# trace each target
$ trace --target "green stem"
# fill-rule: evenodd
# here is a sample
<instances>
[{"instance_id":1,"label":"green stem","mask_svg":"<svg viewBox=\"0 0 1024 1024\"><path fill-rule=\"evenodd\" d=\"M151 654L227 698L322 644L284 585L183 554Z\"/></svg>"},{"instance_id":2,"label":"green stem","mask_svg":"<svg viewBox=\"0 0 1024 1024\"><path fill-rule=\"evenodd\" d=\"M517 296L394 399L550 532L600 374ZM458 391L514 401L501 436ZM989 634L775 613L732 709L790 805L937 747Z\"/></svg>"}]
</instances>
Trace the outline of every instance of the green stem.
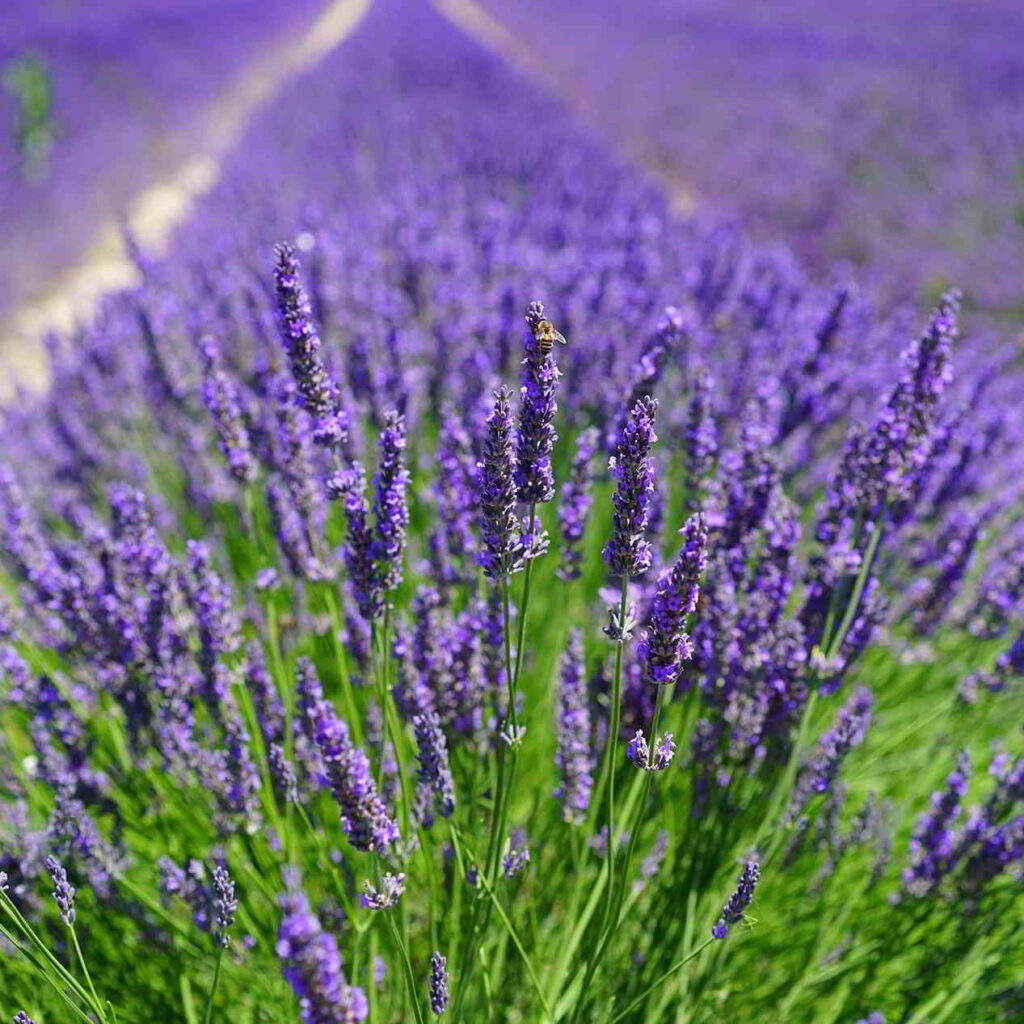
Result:
<instances>
[{"instance_id":1,"label":"green stem","mask_svg":"<svg viewBox=\"0 0 1024 1024\"><path fill-rule=\"evenodd\" d=\"M204 1024L210 1024L215 996L219 981L223 956L224 952L224 947L220 946L218 950L213 980L208 998L204 1015Z\"/></svg>"},{"instance_id":2,"label":"green stem","mask_svg":"<svg viewBox=\"0 0 1024 1024\"><path fill-rule=\"evenodd\" d=\"M402 961L409 994L418 1024L424 1024L424 1019L417 994L415 977L406 945L399 933L392 919L390 911L386 910L382 912L386 920L400 954Z\"/></svg>"},{"instance_id":3,"label":"green stem","mask_svg":"<svg viewBox=\"0 0 1024 1024\"><path fill-rule=\"evenodd\" d=\"M826 652L826 659L831 659L840 648L854 619L859 608L861 597L865 588L882 535L884 510L884 506L874 527L859 571L842 619L838 628L829 643Z\"/></svg>"},{"instance_id":4,"label":"green stem","mask_svg":"<svg viewBox=\"0 0 1024 1024\"><path fill-rule=\"evenodd\" d=\"M709 938L689 954L672 966L650 985L623 1010L610 1019L609 1024L615 1024L643 1003L647 996L698 955L709 945L717 940Z\"/></svg>"},{"instance_id":5,"label":"green stem","mask_svg":"<svg viewBox=\"0 0 1024 1024\"><path fill-rule=\"evenodd\" d=\"M340 608L333 589L329 587L326 593L326 601L331 622L332 644L341 685L341 693L347 717L357 745L364 746L361 718L358 713L346 657L341 638L343 626Z\"/></svg>"},{"instance_id":6,"label":"green stem","mask_svg":"<svg viewBox=\"0 0 1024 1024\"><path fill-rule=\"evenodd\" d=\"M518 951L548 1019L554 1023L553 1012L531 961L511 921L485 876L478 872L481 883L494 908L506 929L509 936ZM450 823L450 831L458 865L461 869L463 855L458 832L454 825Z\"/></svg>"},{"instance_id":7,"label":"green stem","mask_svg":"<svg viewBox=\"0 0 1024 1024\"><path fill-rule=\"evenodd\" d=\"M619 623L620 637L617 643L610 726L607 743L606 756L608 769L607 780L607 859L609 867L609 884L607 889L602 931L607 927L610 914L613 884L615 873L614 861L615 851L615 763L621 725L622 675L623 652L625 641L621 634L624 630L628 597L628 579L622 578L619 611Z\"/></svg>"}]
</instances>

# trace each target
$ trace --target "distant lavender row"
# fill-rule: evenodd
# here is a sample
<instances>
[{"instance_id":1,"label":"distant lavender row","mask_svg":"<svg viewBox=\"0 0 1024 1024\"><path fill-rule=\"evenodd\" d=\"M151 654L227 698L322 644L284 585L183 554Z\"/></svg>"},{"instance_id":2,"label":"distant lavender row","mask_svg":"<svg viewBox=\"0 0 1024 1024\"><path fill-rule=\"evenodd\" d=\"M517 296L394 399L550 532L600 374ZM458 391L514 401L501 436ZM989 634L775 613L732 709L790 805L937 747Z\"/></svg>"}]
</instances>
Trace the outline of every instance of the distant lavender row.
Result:
<instances>
[{"instance_id":1,"label":"distant lavender row","mask_svg":"<svg viewBox=\"0 0 1024 1024\"><path fill-rule=\"evenodd\" d=\"M762 237L785 237L818 270L841 258L865 265L889 295L919 294L956 282L972 301L987 307L1019 309L1022 297L1019 278L1024 258L1022 171L1024 167L1024 53L1024 9L1014 0L928 4L913 0L820 3L815 0L781 0L761 5L739 0L649 0L632 4L578 0L555 4L526 0L482 0L483 4L530 46L597 125L652 167L689 182L702 204L738 218Z\"/></svg>"},{"instance_id":2,"label":"distant lavender row","mask_svg":"<svg viewBox=\"0 0 1024 1024\"><path fill-rule=\"evenodd\" d=\"M947 291L929 313L875 310L870 292L841 272L815 284L786 251L757 246L733 229L675 222L660 191L574 125L569 115L423 6L380 0L353 41L287 90L256 123L162 261L137 253L142 285L106 299L94 324L52 343L54 389L6 411L0 472L0 534L13 604L0 615L0 654L12 765L34 766L5 780L2 911L54 916L33 898L48 853L55 905L68 929L92 910L91 950L120 922L142 935L161 911L216 951L208 1007L233 927L269 986L268 1013L298 997L303 1022L424 1019L421 1003L453 1020L494 1020L537 1020L549 999L575 1024L615 1006L622 1019L646 1019L675 994L649 984L693 959L680 1000L704 1002L739 979L752 900L761 914L818 847L830 846L820 886L833 885L844 850L875 845L877 870L821 900L793 900L762 927L807 965L780 978L796 1019L821 996L824 932L789 924L849 897L873 901L873 915L851 915L845 1019L890 1002L906 1020L920 999L877 971L899 966L880 939L965 975L941 944L999 927L1021 859L1018 772L1007 770L956 864L946 856L966 780L957 775L943 815L923 815L898 852L905 893L881 883L895 850L885 790L850 789L849 828L839 827L850 764L881 727L915 753L891 723L897 685L929 686L872 644L885 628L895 643L957 640L956 666L983 669L963 694L977 701L1016 682L1024 582L1012 520L1022 497L1020 374L1016 349L962 332L959 294ZM956 703L950 681L940 727L973 733L983 717ZM492 987L493 951L515 947L523 968ZM125 1000L168 985L138 970L117 985ZM224 972L220 1004L236 1008L244 962ZM968 869L974 912L946 899L963 883ZM764 973L787 961L755 945ZM984 976L979 999L1003 983Z\"/></svg>"},{"instance_id":3,"label":"distant lavender row","mask_svg":"<svg viewBox=\"0 0 1024 1024\"><path fill-rule=\"evenodd\" d=\"M75 257L104 218L120 213L127 198L156 172L168 169L195 149L198 139L187 137L204 105L244 67L286 34L301 30L322 6L319 0L260 3L258 17L252 17L252 5L238 0L141 0L137 2L71 3L42 0L1 5L0 14L0 72L8 83L0 92L0 214L6 227L0 242L0 312L46 283ZM49 80L49 150L35 168L27 167L23 146L20 104L11 75L25 58L33 59Z\"/></svg>"}]
</instances>

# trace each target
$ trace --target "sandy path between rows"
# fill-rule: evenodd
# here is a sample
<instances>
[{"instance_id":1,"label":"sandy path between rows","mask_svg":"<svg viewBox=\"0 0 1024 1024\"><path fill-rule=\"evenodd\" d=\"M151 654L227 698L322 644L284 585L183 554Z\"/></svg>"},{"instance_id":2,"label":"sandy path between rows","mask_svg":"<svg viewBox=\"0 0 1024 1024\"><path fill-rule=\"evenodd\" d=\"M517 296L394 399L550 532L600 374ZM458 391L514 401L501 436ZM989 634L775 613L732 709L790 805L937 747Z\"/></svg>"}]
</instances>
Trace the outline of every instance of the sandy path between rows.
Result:
<instances>
[{"instance_id":1,"label":"sandy path between rows","mask_svg":"<svg viewBox=\"0 0 1024 1024\"><path fill-rule=\"evenodd\" d=\"M574 92L570 75L560 73L559 67L544 59L525 41L521 39L490 12L473 0L433 0L435 7L465 33L496 53L539 83L550 93L562 99L583 122L595 121L593 114ZM668 169L650 166L649 162L644 162L647 170L660 184L668 195L673 213L681 217L690 217L696 209L696 195L690 183L681 175Z\"/></svg>"},{"instance_id":2,"label":"sandy path between rows","mask_svg":"<svg viewBox=\"0 0 1024 1024\"><path fill-rule=\"evenodd\" d=\"M197 151L169 175L151 183L126 203L124 218L144 252L157 256L166 246L173 232L187 217L197 199L212 188L218 179L223 161L239 141L249 122L291 78L317 63L357 29L374 0L331 0L307 30L254 61L201 116ZM46 386L47 366L41 339L48 330L66 331L90 316L102 294L135 284L137 272L125 249L120 221L113 219L104 225L74 265L51 281L42 297L17 309L0 327L0 399L11 395L17 383L36 390Z\"/></svg>"}]
</instances>

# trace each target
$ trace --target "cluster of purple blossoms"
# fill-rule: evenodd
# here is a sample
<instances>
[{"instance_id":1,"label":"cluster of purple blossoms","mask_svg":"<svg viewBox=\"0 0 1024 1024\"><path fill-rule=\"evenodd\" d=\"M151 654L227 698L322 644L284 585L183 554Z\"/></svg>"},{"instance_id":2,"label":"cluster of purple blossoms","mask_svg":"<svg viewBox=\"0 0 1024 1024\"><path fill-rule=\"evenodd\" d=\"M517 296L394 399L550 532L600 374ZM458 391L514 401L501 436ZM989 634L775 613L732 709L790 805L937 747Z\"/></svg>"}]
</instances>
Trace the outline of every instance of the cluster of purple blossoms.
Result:
<instances>
[{"instance_id":1,"label":"cluster of purple blossoms","mask_svg":"<svg viewBox=\"0 0 1024 1024\"><path fill-rule=\"evenodd\" d=\"M559 784L555 794L562 804L562 819L573 825L583 825L589 807L593 782L593 760L591 748L591 719L583 653L582 635L580 629L573 629L570 634L568 644L562 656L556 715L556 754L555 761L559 776Z\"/></svg>"},{"instance_id":2,"label":"cluster of purple blossoms","mask_svg":"<svg viewBox=\"0 0 1024 1024\"><path fill-rule=\"evenodd\" d=\"M487 421L487 432L482 459L478 465L480 488L481 529L483 548L477 557L488 579L500 580L522 568L524 561L523 541L517 514L516 463L512 437L511 392L504 386L494 392L494 408Z\"/></svg>"},{"instance_id":3,"label":"cluster of purple blossoms","mask_svg":"<svg viewBox=\"0 0 1024 1024\"><path fill-rule=\"evenodd\" d=\"M221 365L221 354L215 342L209 337L201 342L201 351L204 362L203 397L214 424L222 453L227 461L230 474L240 484L245 485L253 482L258 474L258 464L253 453L249 433L243 418L236 385L228 373Z\"/></svg>"},{"instance_id":4,"label":"cluster of purple blossoms","mask_svg":"<svg viewBox=\"0 0 1024 1024\"><path fill-rule=\"evenodd\" d=\"M995 787L983 806L971 808L963 825L958 826L957 821L967 788L970 765L966 755L961 753L944 789L932 795L932 808L919 819L911 838L911 860L903 875L903 893L920 897L932 892L946 880L952 880L958 893L964 898L963 909L968 913L975 913L988 884L1012 867L1024 865L1024 814L1011 815L1024 797L1024 756L1011 763L1005 754L996 755L990 770L996 779Z\"/></svg>"},{"instance_id":5,"label":"cluster of purple blossoms","mask_svg":"<svg viewBox=\"0 0 1024 1024\"><path fill-rule=\"evenodd\" d=\"M392 820L372 778L369 760L364 752L351 742L348 728L327 701L320 700L312 710L311 717L314 738L322 756L329 785L341 811L342 828L354 848L369 852L383 853L400 838L397 824Z\"/></svg>"},{"instance_id":6,"label":"cluster of purple blossoms","mask_svg":"<svg viewBox=\"0 0 1024 1024\"><path fill-rule=\"evenodd\" d=\"M687 408L683 439L686 459L685 464L685 489L688 508L696 509L701 506L704 489L713 469L715 459L718 453L718 439L712 400L713 380L704 365L697 365L691 371L692 391Z\"/></svg>"},{"instance_id":7,"label":"cluster of purple blossoms","mask_svg":"<svg viewBox=\"0 0 1024 1024\"><path fill-rule=\"evenodd\" d=\"M216 940L221 947L228 948L231 941L228 933L234 923L238 907L238 902L235 895L235 884L223 863L213 867L212 876L215 919L214 923Z\"/></svg>"},{"instance_id":8,"label":"cluster of purple blossoms","mask_svg":"<svg viewBox=\"0 0 1024 1024\"><path fill-rule=\"evenodd\" d=\"M657 439L654 430L654 419L658 400L646 396L637 402L631 410L619 444L609 463L610 472L616 482L613 535L603 550L603 557L613 576L626 580L642 575L651 567L652 548L647 536L648 512L654 490L654 466L650 454L652 445Z\"/></svg>"},{"instance_id":9,"label":"cluster of purple blossoms","mask_svg":"<svg viewBox=\"0 0 1024 1024\"><path fill-rule=\"evenodd\" d=\"M563 485L557 515L558 524L562 540L561 553L561 562L556 572L561 580L568 582L579 578L582 570L582 556L581 544L592 504L593 462L601 435L596 427L589 427L580 433L567 478Z\"/></svg>"},{"instance_id":10,"label":"cluster of purple blossoms","mask_svg":"<svg viewBox=\"0 0 1024 1024\"><path fill-rule=\"evenodd\" d=\"M655 745L653 756L643 732L638 729L627 745L627 759L635 766L645 771L659 772L668 768L673 761L676 749L674 739L671 733L666 733Z\"/></svg>"},{"instance_id":11,"label":"cluster of purple blossoms","mask_svg":"<svg viewBox=\"0 0 1024 1024\"><path fill-rule=\"evenodd\" d=\"M371 622L382 614L389 593L402 582L402 563L408 523L407 489L409 474L404 464L404 451L406 444L405 421L396 411L386 415L379 442L380 464L374 479L373 526L370 522L370 509L367 502L365 469L358 462L332 476L328 487L335 496L343 497L346 519L345 565L360 614L366 622Z\"/></svg>"},{"instance_id":12,"label":"cluster of purple blossoms","mask_svg":"<svg viewBox=\"0 0 1024 1024\"><path fill-rule=\"evenodd\" d=\"M440 1016L446 1012L449 1000L447 977L447 958L435 950L430 957L431 968L430 987L429 994L431 1010L435 1015Z\"/></svg>"},{"instance_id":13,"label":"cluster of purple blossoms","mask_svg":"<svg viewBox=\"0 0 1024 1024\"><path fill-rule=\"evenodd\" d=\"M684 662L692 656L692 643L685 630L687 617L696 609L701 578L707 565L707 527L703 514L698 513L689 519L682 529L683 545L674 565L659 576L647 627L642 633L637 646L637 654L643 665L644 679L654 684L667 684L675 681Z\"/></svg>"},{"instance_id":14,"label":"cluster of purple blossoms","mask_svg":"<svg viewBox=\"0 0 1024 1024\"><path fill-rule=\"evenodd\" d=\"M324 365L320 354L321 342L312 320L311 306L299 279L299 266L294 247L283 242L275 248L275 263L274 274L281 331L296 386L303 405L313 418L315 443L328 448L339 448L348 440L348 416L342 408L339 388Z\"/></svg>"},{"instance_id":15,"label":"cluster of purple blossoms","mask_svg":"<svg viewBox=\"0 0 1024 1024\"><path fill-rule=\"evenodd\" d=\"M728 934L730 926L741 920L746 910L751 904L760 876L760 868L757 861L751 859L745 863L735 889L726 902L718 920L712 928L712 936L717 939L724 939Z\"/></svg>"},{"instance_id":16,"label":"cluster of purple blossoms","mask_svg":"<svg viewBox=\"0 0 1024 1024\"><path fill-rule=\"evenodd\" d=\"M550 501L554 494L554 477L551 462L551 454L557 437L554 425L556 410L555 389L560 375L551 349L545 352L537 342L535 334L544 317L543 304L534 300L528 307L526 319L530 331L526 342L518 433L515 477L518 501L527 505Z\"/></svg>"},{"instance_id":17,"label":"cluster of purple blossoms","mask_svg":"<svg viewBox=\"0 0 1024 1024\"><path fill-rule=\"evenodd\" d=\"M381 876L379 886L374 886L368 879L364 884L364 891L360 898L362 906L374 910L383 910L396 906L406 887L406 877L404 873L394 874L386 873Z\"/></svg>"},{"instance_id":18,"label":"cluster of purple blossoms","mask_svg":"<svg viewBox=\"0 0 1024 1024\"><path fill-rule=\"evenodd\" d=\"M451 817L455 809L455 787L449 763L447 742L437 711L428 711L413 718L420 762L419 777L421 785L427 786L433 792L439 813L446 818Z\"/></svg>"},{"instance_id":19,"label":"cluster of purple blossoms","mask_svg":"<svg viewBox=\"0 0 1024 1024\"><path fill-rule=\"evenodd\" d=\"M838 713L835 723L820 739L815 751L797 779L784 818L788 823L800 816L814 796L829 791L838 777L842 763L849 751L862 743L870 725L874 703L874 695L870 689L861 686L851 697Z\"/></svg>"},{"instance_id":20,"label":"cluster of purple blossoms","mask_svg":"<svg viewBox=\"0 0 1024 1024\"><path fill-rule=\"evenodd\" d=\"M76 917L75 906L76 889L69 883L66 869L52 856L48 856L45 861L45 865L51 876L52 883L54 887L52 895L57 906L61 917L68 926L73 925Z\"/></svg>"},{"instance_id":21,"label":"cluster of purple blossoms","mask_svg":"<svg viewBox=\"0 0 1024 1024\"><path fill-rule=\"evenodd\" d=\"M953 824L959 812L963 798L966 794L971 771L970 760L965 751L958 755L956 767L948 776L943 790L933 794L931 809L920 816L911 836L911 863L903 872L903 888L911 895L921 895L935 887L947 871L948 861L955 847Z\"/></svg>"},{"instance_id":22,"label":"cluster of purple blossoms","mask_svg":"<svg viewBox=\"0 0 1024 1024\"><path fill-rule=\"evenodd\" d=\"M404 464L404 453L406 446L406 420L394 410L386 414L379 441L380 463L374 478L374 536L370 554L375 567L375 580L377 588L384 592L394 590L402 581L402 561L409 519L406 492L410 475Z\"/></svg>"},{"instance_id":23,"label":"cluster of purple blossoms","mask_svg":"<svg viewBox=\"0 0 1024 1024\"><path fill-rule=\"evenodd\" d=\"M307 898L300 892L290 892L282 900L283 917L280 926L276 950L283 963L283 973L299 1000L302 1024L359 1024L368 1016L368 1004L362 989L348 985L344 976L342 959L334 936L324 930L309 906Z\"/></svg>"},{"instance_id":24,"label":"cluster of purple blossoms","mask_svg":"<svg viewBox=\"0 0 1024 1024\"><path fill-rule=\"evenodd\" d=\"M511 837L506 851L502 859L502 873L504 877L510 879L519 875L531 861L531 855L525 834L521 831L516 831Z\"/></svg>"}]
</instances>

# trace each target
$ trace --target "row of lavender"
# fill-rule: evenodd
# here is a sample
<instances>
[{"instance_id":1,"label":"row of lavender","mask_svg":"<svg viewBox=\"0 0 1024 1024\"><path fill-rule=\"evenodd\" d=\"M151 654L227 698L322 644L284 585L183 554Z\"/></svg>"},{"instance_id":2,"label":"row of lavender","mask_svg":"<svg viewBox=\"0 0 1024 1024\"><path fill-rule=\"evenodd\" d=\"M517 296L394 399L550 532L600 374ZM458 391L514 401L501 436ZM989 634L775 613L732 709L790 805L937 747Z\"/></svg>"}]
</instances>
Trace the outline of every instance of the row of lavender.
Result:
<instances>
[{"instance_id":1,"label":"row of lavender","mask_svg":"<svg viewBox=\"0 0 1024 1024\"><path fill-rule=\"evenodd\" d=\"M763 237L786 237L811 265L821 270L837 259L856 260L889 296L932 294L953 280L966 289L971 301L990 309L1020 311L1019 267L1024 259L1022 203L1024 68L1018 43L1024 31L1020 5L1010 0L933 4L904 0L820 4L810 0L778 0L770 4L684 0L649 0L636 4L565 2L556 7L531 0L483 1L483 5L533 47L544 64L596 123L654 169L685 180L705 204L731 215Z\"/></svg>"},{"instance_id":2,"label":"row of lavender","mask_svg":"<svg viewBox=\"0 0 1024 1024\"><path fill-rule=\"evenodd\" d=\"M1024 668L1019 616L1024 574L1014 516L1021 497L1014 353L983 337L957 340L958 298L946 296L922 331L904 311L882 318L847 277L815 286L784 252L753 247L733 231L675 224L660 193L574 128L565 115L419 6L380 2L355 41L287 93L254 129L165 262L138 257L143 286L107 301L95 324L53 344L54 391L8 412L0 492L6 548L18 595L3 618L7 763L3 866L10 939L42 973L8 972L30 1011L43 976L81 1018L111 1021L193 1006L195 989L227 1020L245 1020L254 1000L287 1014L289 985L307 1022L422 1019L426 1007L464 1019L651 1019L676 999L698 1020L714 1013L722 984L742 990L744 939L737 934L760 877L767 908L826 834L832 898L852 898L839 864L879 863L858 940L835 958L852 983L838 1010L914 1012L923 994L880 985L894 940L941 957L950 912L963 922L955 947L985 957L1013 924L1005 910L1022 851L1020 757L996 759L991 796L962 827L963 763L923 818L885 825L881 786L841 820L843 760L866 739L877 697L863 686L838 697L880 630L933 641L967 627L965 697L990 703ZM82 957L66 869L89 905L91 933ZM55 927L38 889L48 870L66 932ZM813 935L777 961L782 970L815 956ZM792 975L788 999L816 998L804 975ZM734 1017L755 1020L765 1009L734 995ZM148 954L125 976L121 943ZM886 872L893 833L912 840ZM186 962L186 983L158 966ZM47 934L76 954L53 956ZM502 384L522 377L519 401Z\"/></svg>"},{"instance_id":3,"label":"row of lavender","mask_svg":"<svg viewBox=\"0 0 1024 1024\"><path fill-rule=\"evenodd\" d=\"M252 18L251 5L238 0L77 3L42 0L4 4L0 16L0 216L8 227L0 244L0 310L8 310L51 283L52 277L75 260L106 219L124 214L126 201L156 175L167 174L195 150L195 133L205 107L251 62L284 36L302 31L321 6L314 1L261 5L259 18Z\"/></svg>"}]
</instances>

